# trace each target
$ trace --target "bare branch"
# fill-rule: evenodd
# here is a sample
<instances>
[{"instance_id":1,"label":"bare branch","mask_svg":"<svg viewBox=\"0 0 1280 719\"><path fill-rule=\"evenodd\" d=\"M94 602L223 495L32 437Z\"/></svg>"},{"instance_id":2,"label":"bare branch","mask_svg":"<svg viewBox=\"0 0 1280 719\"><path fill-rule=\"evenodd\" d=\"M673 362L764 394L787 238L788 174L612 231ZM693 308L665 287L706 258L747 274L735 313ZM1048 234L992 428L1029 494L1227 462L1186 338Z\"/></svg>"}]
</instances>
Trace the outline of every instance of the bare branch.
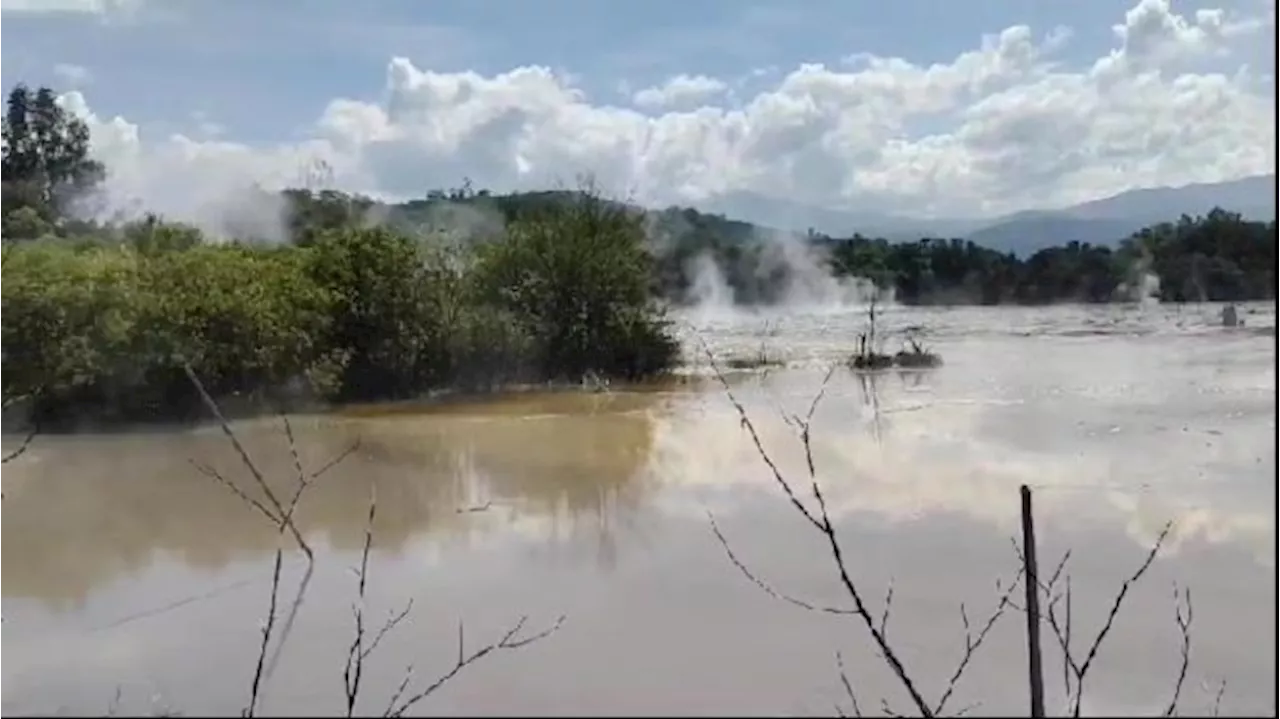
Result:
<instances>
[{"instance_id":1,"label":"bare branch","mask_svg":"<svg viewBox=\"0 0 1280 719\"><path fill-rule=\"evenodd\" d=\"M273 671L285 641L293 625L310 581L314 564L314 554L294 522L294 515L303 493L313 480L349 456L356 445L308 476L304 470L291 424L286 416L281 416L294 468L296 485L287 505L281 503L213 400L188 363L183 368L207 408L214 417L266 497L268 505L252 497L212 467L191 459L191 463L198 471L217 482L272 522L280 536L288 530L308 561L307 570L300 584L281 635L269 662L267 658L277 620L283 552L278 543L274 558L269 610L262 627L262 637L250 688L250 700L242 715L252 717L257 709L264 681Z\"/></svg>"},{"instance_id":2,"label":"bare branch","mask_svg":"<svg viewBox=\"0 0 1280 719\"><path fill-rule=\"evenodd\" d=\"M118 685L117 685L111 702L108 707L106 715L108 717L112 717L116 716L119 710L122 697L122 688Z\"/></svg>"},{"instance_id":3,"label":"bare branch","mask_svg":"<svg viewBox=\"0 0 1280 719\"><path fill-rule=\"evenodd\" d=\"M843 661L842 655L838 650L835 655L840 679L846 695L850 703L854 717L863 717L852 685L847 675Z\"/></svg>"},{"instance_id":4,"label":"bare branch","mask_svg":"<svg viewBox=\"0 0 1280 719\"><path fill-rule=\"evenodd\" d=\"M764 448L761 440L743 405L737 400L726 378L716 362L714 355L704 341L699 337L713 372L725 390L727 397L738 413L741 425L747 430L761 459L770 470L776 483L781 487L791 503L812 525L821 530L821 525L818 520L798 498L774 461Z\"/></svg>"},{"instance_id":5,"label":"bare branch","mask_svg":"<svg viewBox=\"0 0 1280 719\"><path fill-rule=\"evenodd\" d=\"M1065 580L1065 591L1064 595L1065 605L1065 624L1062 639L1062 646L1064 654L1063 670L1064 686L1069 688L1068 669L1075 666L1070 650L1072 639L1072 620L1073 616L1072 605L1073 592L1072 591L1071 579L1068 575ZM1071 696L1068 690L1067 696Z\"/></svg>"},{"instance_id":6,"label":"bare branch","mask_svg":"<svg viewBox=\"0 0 1280 719\"><path fill-rule=\"evenodd\" d=\"M34 438L39 434L40 429L38 424L34 424L24 437L21 443L15 450L0 457L0 464L4 464L16 459L27 451Z\"/></svg>"},{"instance_id":7,"label":"bare branch","mask_svg":"<svg viewBox=\"0 0 1280 719\"><path fill-rule=\"evenodd\" d=\"M882 657L903 687L922 716L932 717L932 710L919 691L896 653L888 643L864 601L846 566L841 545L830 517L813 462L809 420L793 417L793 421L800 427L800 439L803 446L810 475L812 493L817 506L816 513L805 506L798 498L772 458L764 448L757 431L743 405L738 401L708 346L699 338L712 369L739 416L741 425L746 429L754 444L758 454L766 465L794 508L825 537L842 585L853 602L853 613L859 617L871 636ZM834 371L834 366L827 372L817 396L811 404L808 416L812 416ZM755 581L754 575L746 571L747 576ZM784 597L773 591L774 596Z\"/></svg>"},{"instance_id":8,"label":"bare branch","mask_svg":"<svg viewBox=\"0 0 1280 719\"><path fill-rule=\"evenodd\" d=\"M291 511L287 510L273 492L262 473L234 432L215 401L209 394L197 376L189 363L183 363L184 372L199 394L204 405L217 421L224 434L229 440L246 468L262 490L275 511L275 521L284 528L288 528L301 549L310 561L315 561L313 552L292 520Z\"/></svg>"},{"instance_id":9,"label":"bare branch","mask_svg":"<svg viewBox=\"0 0 1280 719\"><path fill-rule=\"evenodd\" d=\"M4 454L0 459L0 464L9 463L24 454L29 448L36 436L40 434L41 429L38 421L32 421L29 429L18 447L11 452ZM18 402L29 399L34 401L43 391L43 387L38 387L31 392L7 396L0 400L0 409L6 410ZM8 252L9 246L5 247Z\"/></svg>"},{"instance_id":10,"label":"bare branch","mask_svg":"<svg viewBox=\"0 0 1280 719\"><path fill-rule=\"evenodd\" d=\"M708 518L712 531L723 548L730 560L744 576L771 597L811 611L842 615L856 614L856 610L851 608L825 606L812 603L780 592L756 575L737 557L717 524L713 515L708 511Z\"/></svg>"},{"instance_id":11,"label":"bare branch","mask_svg":"<svg viewBox=\"0 0 1280 719\"><path fill-rule=\"evenodd\" d=\"M413 604L412 600L401 610L390 615L370 641L366 642L365 606L369 559L373 542L373 528L376 517L377 507L375 486L371 483L369 504L364 541L358 566L355 571L357 578L357 599L353 606L354 636L348 648L343 674L347 718L354 715L364 676L364 663L377 648L383 639L410 614ZM487 645L469 655L465 651L463 624L459 623L458 638L458 654L453 668L424 689L404 699L414 675L414 665L407 667L404 676L391 697L382 716L399 716L438 689L468 666L496 650L518 649L548 636L560 628L566 618L562 615L552 626L536 634L524 638L517 637L528 618L523 618L496 642Z\"/></svg>"},{"instance_id":12,"label":"bare branch","mask_svg":"<svg viewBox=\"0 0 1280 719\"><path fill-rule=\"evenodd\" d=\"M1020 566L1015 577L1001 596L995 608L980 628L976 636L972 632L968 616L963 603L959 607L965 635L965 646L963 654L951 676L945 689L934 708L934 715L941 715L973 657L986 639L991 630L1010 605L1012 596L1023 578L1023 570ZM1001 584L997 581L997 592Z\"/></svg>"},{"instance_id":13,"label":"bare branch","mask_svg":"<svg viewBox=\"0 0 1280 719\"><path fill-rule=\"evenodd\" d=\"M413 605L413 601L411 598L400 612L390 614L388 618L379 630L370 644L363 652L366 659L377 647L388 632L396 627L401 621L407 617L411 610Z\"/></svg>"},{"instance_id":14,"label":"bare branch","mask_svg":"<svg viewBox=\"0 0 1280 719\"><path fill-rule=\"evenodd\" d=\"M359 449L361 445L361 439L357 438L342 451L336 455L318 469L310 473L309 480L314 480L319 478L338 465L345 461L348 457Z\"/></svg>"},{"instance_id":15,"label":"bare branch","mask_svg":"<svg viewBox=\"0 0 1280 719\"><path fill-rule=\"evenodd\" d=\"M1070 555L1069 551L1065 553L1048 581L1040 583L1040 588L1049 598L1046 619L1063 655L1063 681L1070 712L1073 717L1078 717L1081 707L1085 678L1100 650L1101 646L1111 629L1129 590L1149 569L1163 544L1172 530L1174 523L1168 522L1164 526L1153 545L1136 571L1124 581L1113 600L1112 605L1102 627L1092 641L1083 661L1077 661L1072 650L1072 600L1071 577L1063 571ZM1058 593L1056 586L1060 577L1065 584L1065 590ZM1064 607L1064 616L1059 617L1058 606L1061 601ZM1015 550L1021 559L1021 551L1014 542Z\"/></svg>"},{"instance_id":16,"label":"bare branch","mask_svg":"<svg viewBox=\"0 0 1280 719\"><path fill-rule=\"evenodd\" d=\"M1181 660L1171 700L1164 712L1164 717L1171 717L1175 715L1183 686L1185 682L1189 665L1191 649L1191 626L1193 619L1193 614L1190 588L1183 588L1181 594L1175 583L1173 590L1173 594L1175 606L1175 621L1179 629L1181 637L1180 654Z\"/></svg>"},{"instance_id":17,"label":"bare branch","mask_svg":"<svg viewBox=\"0 0 1280 719\"><path fill-rule=\"evenodd\" d=\"M242 712L243 717L254 717L259 699L267 652L276 620L278 598L283 558L283 551L278 545L275 552L269 606L267 615L262 626L260 647L251 684L249 704Z\"/></svg>"},{"instance_id":18,"label":"bare branch","mask_svg":"<svg viewBox=\"0 0 1280 719\"><path fill-rule=\"evenodd\" d=\"M392 703L383 716L400 717L410 708L439 689L468 666L496 651L518 649L545 638L559 629L563 624L565 616L561 615L554 624L536 634L521 638L516 638L526 623L528 617L523 617L498 640L468 654L461 643L462 633L461 624L459 631L459 654L454 666L424 689L398 703ZM397 690L396 698L402 694L404 690ZM409 681L406 675L405 684Z\"/></svg>"},{"instance_id":19,"label":"bare branch","mask_svg":"<svg viewBox=\"0 0 1280 719\"><path fill-rule=\"evenodd\" d=\"M264 682L270 680L279 661L283 649L290 635L304 600L314 572L314 565L308 562L303 577L299 583L297 593L291 602L289 611L278 634L275 648L270 659L267 664L263 677Z\"/></svg>"},{"instance_id":20,"label":"bare branch","mask_svg":"<svg viewBox=\"0 0 1280 719\"><path fill-rule=\"evenodd\" d=\"M1103 625L1094 639L1084 659L1076 671L1076 690L1072 710L1073 717L1079 717L1085 681L1087 674L1098 654L1101 646L1112 627L1130 587L1146 573L1173 527L1172 522L1167 522L1158 536L1154 544L1137 570L1123 582L1113 601L1112 606Z\"/></svg>"},{"instance_id":21,"label":"bare branch","mask_svg":"<svg viewBox=\"0 0 1280 719\"><path fill-rule=\"evenodd\" d=\"M193 467L206 476L218 482L262 514L275 525L281 524L279 518L269 509L259 501L249 496L233 483L228 480L212 467L193 459L188 459Z\"/></svg>"},{"instance_id":22,"label":"bare branch","mask_svg":"<svg viewBox=\"0 0 1280 719\"><path fill-rule=\"evenodd\" d=\"M410 664L406 669L405 673L401 681L391 696L387 706L382 715L384 717L389 717L399 703L412 679L414 674L414 665Z\"/></svg>"},{"instance_id":23,"label":"bare branch","mask_svg":"<svg viewBox=\"0 0 1280 719\"><path fill-rule=\"evenodd\" d=\"M366 651L364 644L365 629L363 616L367 581L368 560L373 540L373 527L376 514L376 485L370 483L369 507L366 524L365 537L358 569L357 600L353 608L355 627L355 633L348 651L343 673L347 717L353 716L363 676L363 663L373 646ZM391 624L390 620L378 637L379 641Z\"/></svg>"},{"instance_id":24,"label":"bare branch","mask_svg":"<svg viewBox=\"0 0 1280 719\"><path fill-rule=\"evenodd\" d=\"M1212 716L1216 718L1220 715L1221 702L1225 693L1227 686L1227 681L1224 677L1220 683L1217 691L1215 695L1212 707Z\"/></svg>"},{"instance_id":25,"label":"bare branch","mask_svg":"<svg viewBox=\"0 0 1280 719\"><path fill-rule=\"evenodd\" d=\"M894 592L894 587L892 577L888 584L884 601L884 606L881 617L879 627L881 635L887 637L887 625L890 617Z\"/></svg>"}]
</instances>

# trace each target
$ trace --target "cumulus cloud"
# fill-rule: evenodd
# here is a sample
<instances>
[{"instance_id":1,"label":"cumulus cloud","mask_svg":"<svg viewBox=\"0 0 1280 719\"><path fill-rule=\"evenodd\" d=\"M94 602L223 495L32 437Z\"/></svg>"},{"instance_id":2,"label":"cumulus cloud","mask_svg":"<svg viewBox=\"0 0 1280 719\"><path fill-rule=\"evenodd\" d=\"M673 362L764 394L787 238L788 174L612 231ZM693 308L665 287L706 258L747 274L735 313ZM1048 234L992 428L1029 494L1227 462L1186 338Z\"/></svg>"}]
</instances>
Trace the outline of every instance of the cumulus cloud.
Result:
<instances>
[{"instance_id":1,"label":"cumulus cloud","mask_svg":"<svg viewBox=\"0 0 1280 719\"><path fill-rule=\"evenodd\" d=\"M1219 181L1275 170L1275 90L1238 57L1229 73L1195 65L1210 57L1219 69L1248 40L1266 42L1260 30L1274 27L1274 12L1247 18L1212 9L1179 16L1165 0L1140 0L1116 25L1114 46L1092 61L1068 68L1059 56L1071 37L1065 29L1016 26L991 34L950 61L924 65L893 57L854 55L838 67L806 63L752 96L734 99L712 78L681 77L636 94L634 108L595 102L570 78L542 66L521 67L493 75L435 72L398 57L388 63L381 102L334 98L315 120L305 141L266 147L186 136L150 137L125 118L97 118L78 92L66 101L93 124L96 151L113 170L112 190L116 197L135 197L163 212L189 211L196 199L258 182L269 185L295 182L299 167L323 160L339 187L394 198L421 196L428 188L456 186L463 177L499 191L556 184L591 171L604 187L656 204L695 202L730 192L750 192L832 207L954 217L1068 204L1137 187ZM669 103L699 90L704 104L679 110Z\"/></svg>"},{"instance_id":2,"label":"cumulus cloud","mask_svg":"<svg viewBox=\"0 0 1280 719\"><path fill-rule=\"evenodd\" d=\"M722 81L703 75L693 75L681 74L667 80L664 84L639 90L632 97L632 101L636 106L648 109L658 109L701 102L724 93L729 87Z\"/></svg>"},{"instance_id":3,"label":"cumulus cloud","mask_svg":"<svg viewBox=\"0 0 1280 719\"><path fill-rule=\"evenodd\" d=\"M38 13L70 13L103 14L136 9L141 4L143 0L5 0L0 6L0 10L7 12Z\"/></svg>"}]
</instances>

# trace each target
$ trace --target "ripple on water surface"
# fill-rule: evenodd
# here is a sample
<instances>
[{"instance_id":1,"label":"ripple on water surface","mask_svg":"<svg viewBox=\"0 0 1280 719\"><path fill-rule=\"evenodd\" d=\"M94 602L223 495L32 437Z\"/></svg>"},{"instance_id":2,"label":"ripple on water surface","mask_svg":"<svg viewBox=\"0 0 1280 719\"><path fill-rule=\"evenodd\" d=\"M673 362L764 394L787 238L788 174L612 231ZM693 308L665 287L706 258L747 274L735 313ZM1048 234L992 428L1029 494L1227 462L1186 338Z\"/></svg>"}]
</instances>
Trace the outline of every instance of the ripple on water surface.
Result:
<instances>
[{"instance_id":1,"label":"ripple on water surface","mask_svg":"<svg viewBox=\"0 0 1280 719\"><path fill-rule=\"evenodd\" d=\"M368 602L376 620L413 597L413 614L381 647L367 687L369 711L379 710L410 663L426 679L452 663L459 619L477 648L524 613L538 627L567 613L565 628L544 642L482 663L422 706L424 711L470 713L825 713L842 696L831 656L839 648L866 703L901 697L855 625L772 601L738 574L707 527L709 510L742 559L777 585L819 603L842 601L822 544L789 509L715 378L697 374L637 390L534 392L485 400L294 418L301 459L314 468L359 437L360 450L307 490L297 521L317 551L316 569L304 588L301 562L286 561L282 606L289 607L288 640L271 654L263 712L337 712L355 586L350 571L362 544L369 484L379 498ZM995 577L1011 578L1019 484L1034 486L1043 562L1069 548L1079 626L1096 629L1112 593L1168 519L1177 525L1160 561L1133 591L1091 678L1089 711L1152 712L1167 702L1178 654L1170 586L1174 579L1195 591L1196 642L1184 702L1186 713L1207 713L1220 677L1229 679L1223 712L1272 713L1275 705L1275 304L1246 307L1247 331L1222 329L1213 306L925 310L888 307L881 315L886 336L911 325L946 360L936 372L834 373L812 422L813 462L858 578L878 604L891 577L895 588L891 633L917 679L935 697L963 648L958 603L976 617L991 609ZM197 431L42 437L4 473L5 712L105 712L120 687L122 711L235 712L242 706L259 638L275 533L256 513L190 466L194 457L247 489L253 484L216 428ZM848 312L683 317L682 332L699 334L721 358L767 349L786 358L767 372L731 372L726 377L785 476L803 479L806 459L784 414L806 412L828 365L847 353L864 315ZM998 624L953 706L979 701L988 712L1023 712L1026 696L1007 676L1024 672L1020 621L1011 615ZM236 429L274 487L286 491L294 466L278 422L256 419ZM1046 648L1046 665L1056 678L1058 656Z\"/></svg>"}]
</instances>

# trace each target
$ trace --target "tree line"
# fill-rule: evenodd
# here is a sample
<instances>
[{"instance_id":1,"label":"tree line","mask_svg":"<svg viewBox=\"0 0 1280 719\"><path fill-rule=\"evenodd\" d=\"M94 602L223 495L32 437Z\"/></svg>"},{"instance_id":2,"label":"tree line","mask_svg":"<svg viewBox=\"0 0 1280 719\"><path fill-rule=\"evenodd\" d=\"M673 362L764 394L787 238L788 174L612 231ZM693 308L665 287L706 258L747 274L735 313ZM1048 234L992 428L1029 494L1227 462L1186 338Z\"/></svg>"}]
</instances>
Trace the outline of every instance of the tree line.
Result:
<instances>
[{"instance_id":1,"label":"tree line","mask_svg":"<svg viewBox=\"0 0 1280 719\"><path fill-rule=\"evenodd\" d=\"M653 274L643 216L588 189L552 202L525 202L487 236L472 241L407 231L399 223L369 223L363 200L334 192L286 192L291 204L288 242L263 243L250 238L213 242L197 229L153 216L121 223L74 220L77 203L88 200L107 170L89 159L85 123L62 111L47 88L33 94L21 86L10 93L4 124L3 382L5 402L24 400L45 425L90 415L99 420L199 417L201 402L184 373L190 366L215 397L278 405L300 397L334 401L372 401L415 397L437 390L478 390L518 383L642 377L664 372L678 362L679 346L649 283Z\"/></svg>"},{"instance_id":2,"label":"tree line","mask_svg":"<svg viewBox=\"0 0 1280 719\"><path fill-rule=\"evenodd\" d=\"M1077 243L1042 250L1024 259L954 238L892 244L884 239L784 233L688 208L649 210L605 198L593 189L496 194L465 186L394 205L330 189L294 188L256 198L281 205L284 222L277 237L208 238L195 228L151 215L128 221L91 221L95 191L110 170L89 156L89 128L61 108L52 89L17 86L9 94L3 122L4 397L27 397L49 417L87 411L166 418L198 410L181 368L190 363L218 396L275 397L299 394L337 401L395 399L442 389L495 387L515 382L646 377L669 370L680 358L665 308L693 301L700 259L713 261L739 305L775 303L808 270L868 279L908 304L1098 302L1138 300L1159 280L1157 298L1167 301L1244 300L1276 298L1277 224L1254 222L1222 210L1148 227L1112 247ZM782 248L798 248L810 261L801 267Z\"/></svg>"},{"instance_id":3,"label":"tree line","mask_svg":"<svg viewBox=\"0 0 1280 719\"><path fill-rule=\"evenodd\" d=\"M872 279L880 289L892 290L896 300L906 304L1045 304L1063 302L1124 302L1150 298L1168 302L1272 300L1277 296L1277 222L1258 222L1221 209L1148 227L1110 246L1077 242L1046 248L1024 258L956 238L925 238L915 242L892 242L855 233L842 238L811 232L797 236L689 209L673 208L654 214L661 250L656 261L662 294L678 301L691 300L696 277L695 257L710 256L739 304L771 303L785 296L799 273L809 270L779 256L780 243L798 243L834 276Z\"/></svg>"},{"instance_id":4,"label":"tree line","mask_svg":"<svg viewBox=\"0 0 1280 719\"><path fill-rule=\"evenodd\" d=\"M1277 223L1254 221L1222 209L1154 225L1117 241L1116 246L1074 242L1041 250L1024 259L961 239L925 238L915 242L895 242L856 234L841 239L817 233L788 233L686 208L651 210L629 207L643 215L653 272L651 283L657 296L678 305L693 302L700 257L711 259L739 305L773 304L785 297L800 275L816 267L838 277L865 277L906 304L1043 304L1063 302L1125 302L1149 299L1171 302L1273 300L1277 295ZM358 223L371 216L410 233L462 227L472 236L495 232L522 212L572 200L574 193L548 191L498 195L466 188L431 192L426 198L396 205L381 205L373 200L335 191L286 190L291 237L296 241L335 223ZM800 264L781 247L795 245L811 259Z\"/></svg>"}]
</instances>

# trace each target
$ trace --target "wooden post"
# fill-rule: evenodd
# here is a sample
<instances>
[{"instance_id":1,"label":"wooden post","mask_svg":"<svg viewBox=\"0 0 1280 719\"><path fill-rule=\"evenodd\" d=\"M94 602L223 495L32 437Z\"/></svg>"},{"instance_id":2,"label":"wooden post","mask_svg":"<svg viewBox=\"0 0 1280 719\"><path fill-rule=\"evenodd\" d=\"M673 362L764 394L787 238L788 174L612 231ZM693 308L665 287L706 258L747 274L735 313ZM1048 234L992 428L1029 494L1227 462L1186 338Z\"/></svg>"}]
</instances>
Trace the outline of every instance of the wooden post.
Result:
<instances>
[{"instance_id":1,"label":"wooden post","mask_svg":"<svg viewBox=\"0 0 1280 719\"><path fill-rule=\"evenodd\" d=\"M1021 505L1022 549L1024 565L1024 581L1027 628L1028 659L1031 717L1040 718L1045 717L1044 692L1040 638L1040 618L1038 590L1039 586L1031 491L1028 486L1022 485L1020 489Z\"/></svg>"}]
</instances>

